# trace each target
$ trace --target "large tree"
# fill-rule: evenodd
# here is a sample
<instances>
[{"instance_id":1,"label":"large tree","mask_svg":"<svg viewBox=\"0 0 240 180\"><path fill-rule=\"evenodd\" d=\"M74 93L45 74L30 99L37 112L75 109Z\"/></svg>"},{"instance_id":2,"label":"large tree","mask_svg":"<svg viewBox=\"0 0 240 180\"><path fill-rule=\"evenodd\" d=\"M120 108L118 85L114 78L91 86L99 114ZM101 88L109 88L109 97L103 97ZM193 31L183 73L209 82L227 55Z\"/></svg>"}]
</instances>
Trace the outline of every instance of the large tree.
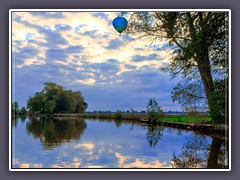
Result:
<instances>
[{"instance_id":1,"label":"large tree","mask_svg":"<svg viewBox=\"0 0 240 180\"><path fill-rule=\"evenodd\" d=\"M153 43L159 41L167 40L172 47L173 52L172 53L173 57L169 64L165 68L165 70L171 73L172 77L178 75L183 80L187 78L191 79L191 77L198 76L202 84L204 91L205 98L209 108L212 119L214 123L224 123L224 116L220 109L216 104L218 104L218 96L221 96L216 92L215 80L226 79L228 72L228 12L133 12L130 16L128 27L126 33L134 35L138 38L147 38L151 40L150 43ZM191 97L191 96L196 98L195 94L185 91L185 96ZM190 87L192 91L194 86Z\"/></svg>"},{"instance_id":2,"label":"large tree","mask_svg":"<svg viewBox=\"0 0 240 180\"><path fill-rule=\"evenodd\" d=\"M46 82L44 87L42 91L38 92L36 92L34 96L30 97L29 98L27 102L27 108L33 113L45 113L49 114L62 112L63 113L80 113L84 112L87 108L87 104L85 100L80 91L65 90L62 86L55 83L50 82Z\"/></svg>"}]
</instances>

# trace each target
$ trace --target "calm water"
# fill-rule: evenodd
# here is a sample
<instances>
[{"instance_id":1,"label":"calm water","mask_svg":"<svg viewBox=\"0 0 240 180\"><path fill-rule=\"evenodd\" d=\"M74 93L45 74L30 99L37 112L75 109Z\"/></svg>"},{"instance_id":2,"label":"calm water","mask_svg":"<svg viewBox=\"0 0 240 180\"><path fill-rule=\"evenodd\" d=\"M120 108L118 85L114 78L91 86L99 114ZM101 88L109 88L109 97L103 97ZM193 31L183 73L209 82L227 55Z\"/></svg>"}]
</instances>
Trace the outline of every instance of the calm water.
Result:
<instances>
[{"instance_id":1,"label":"calm water","mask_svg":"<svg viewBox=\"0 0 240 180\"><path fill-rule=\"evenodd\" d=\"M192 132L188 132L165 127L147 127L123 121L82 119L76 120L33 119L25 118L18 118L12 120L12 168L227 168L228 160L228 153L225 141L217 138L213 138L209 136L197 135Z\"/></svg>"}]
</instances>

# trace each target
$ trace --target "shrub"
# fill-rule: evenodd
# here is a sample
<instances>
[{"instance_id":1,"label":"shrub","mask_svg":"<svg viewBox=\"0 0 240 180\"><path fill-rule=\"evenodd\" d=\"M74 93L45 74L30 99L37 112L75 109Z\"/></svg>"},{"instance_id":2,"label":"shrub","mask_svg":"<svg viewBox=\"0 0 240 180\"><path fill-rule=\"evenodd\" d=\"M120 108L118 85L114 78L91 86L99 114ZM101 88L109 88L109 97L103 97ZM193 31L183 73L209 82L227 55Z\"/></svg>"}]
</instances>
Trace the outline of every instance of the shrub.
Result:
<instances>
[{"instance_id":1,"label":"shrub","mask_svg":"<svg viewBox=\"0 0 240 180\"><path fill-rule=\"evenodd\" d=\"M156 122L160 113L161 115L162 113L161 105L160 107L155 99L154 97L153 99L149 99L149 101L147 107L146 106L147 110L148 120L151 122Z\"/></svg>"},{"instance_id":2,"label":"shrub","mask_svg":"<svg viewBox=\"0 0 240 180\"><path fill-rule=\"evenodd\" d=\"M122 118L122 114L121 110L117 110L115 113L115 119L121 119Z\"/></svg>"}]
</instances>

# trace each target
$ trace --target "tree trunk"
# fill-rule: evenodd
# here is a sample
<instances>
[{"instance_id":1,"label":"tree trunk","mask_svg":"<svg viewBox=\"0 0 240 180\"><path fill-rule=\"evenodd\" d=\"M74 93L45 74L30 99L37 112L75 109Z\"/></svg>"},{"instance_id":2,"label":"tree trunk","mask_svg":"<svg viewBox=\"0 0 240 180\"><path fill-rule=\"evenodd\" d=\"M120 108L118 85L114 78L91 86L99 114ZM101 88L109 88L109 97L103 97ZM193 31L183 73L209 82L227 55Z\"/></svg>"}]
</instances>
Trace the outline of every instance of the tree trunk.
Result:
<instances>
[{"instance_id":1,"label":"tree trunk","mask_svg":"<svg viewBox=\"0 0 240 180\"><path fill-rule=\"evenodd\" d=\"M195 60L197 62L199 71L200 73L201 79L204 85L204 88L208 103L209 108L213 123L224 123L224 119L221 114L217 101L218 100L216 95L214 91L214 84L211 72L210 58L209 55L208 47L209 45L207 40L206 23L201 12L197 13L199 14L200 21L199 23L200 27L197 31L194 26L194 21L192 17L190 12L187 13L187 14L189 26L189 30L192 41L193 46L195 50L196 55Z\"/></svg>"},{"instance_id":2,"label":"tree trunk","mask_svg":"<svg viewBox=\"0 0 240 180\"><path fill-rule=\"evenodd\" d=\"M219 109L218 99L217 95L214 90L214 84L211 72L211 68L209 55L208 48L206 45L204 37L203 37L201 50L198 52L197 57L198 58L197 61L200 74L202 81L204 85L204 88L208 103L209 108L213 123L224 123L224 118L221 114L220 107Z\"/></svg>"}]
</instances>

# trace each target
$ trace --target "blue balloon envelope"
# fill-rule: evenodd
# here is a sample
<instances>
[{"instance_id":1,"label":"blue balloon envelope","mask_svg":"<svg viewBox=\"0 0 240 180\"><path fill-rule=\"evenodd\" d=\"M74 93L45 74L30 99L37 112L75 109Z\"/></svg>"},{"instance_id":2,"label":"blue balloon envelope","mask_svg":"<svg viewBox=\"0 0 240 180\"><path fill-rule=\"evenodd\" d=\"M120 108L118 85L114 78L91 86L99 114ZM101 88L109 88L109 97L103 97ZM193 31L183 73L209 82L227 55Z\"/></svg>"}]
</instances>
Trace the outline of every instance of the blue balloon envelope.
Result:
<instances>
[{"instance_id":1,"label":"blue balloon envelope","mask_svg":"<svg viewBox=\"0 0 240 180\"><path fill-rule=\"evenodd\" d=\"M123 17L118 17L114 19L112 23L113 23L113 26L116 30L118 32L121 34L126 28L128 23L126 19Z\"/></svg>"}]
</instances>

